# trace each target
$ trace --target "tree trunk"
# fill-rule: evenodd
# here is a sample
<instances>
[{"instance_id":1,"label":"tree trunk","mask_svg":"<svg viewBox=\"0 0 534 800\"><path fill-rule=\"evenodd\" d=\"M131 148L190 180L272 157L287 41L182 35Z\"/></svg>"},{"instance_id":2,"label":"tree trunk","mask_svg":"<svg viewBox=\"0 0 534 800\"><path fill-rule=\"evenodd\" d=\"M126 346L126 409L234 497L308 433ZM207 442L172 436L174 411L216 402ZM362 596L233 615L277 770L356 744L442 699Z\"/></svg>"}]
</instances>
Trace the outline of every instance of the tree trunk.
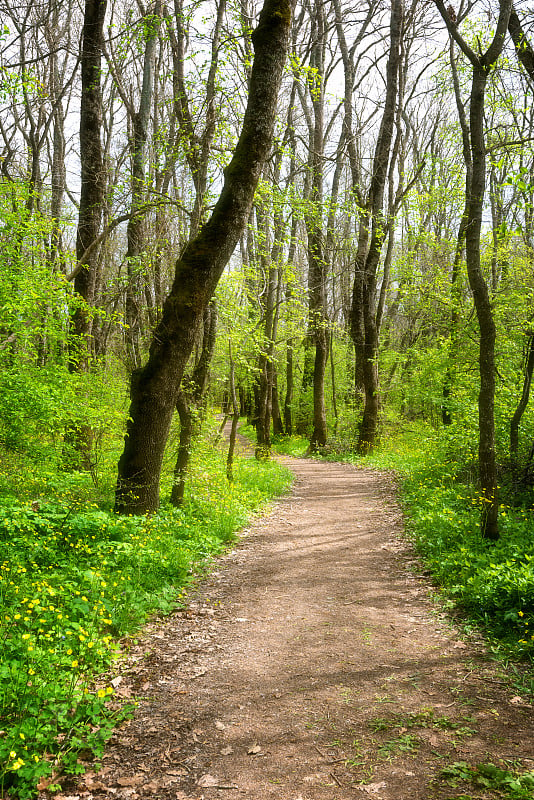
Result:
<instances>
[{"instance_id":1,"label":"tree trunk","mask_svg":"<svg viewBox=\"0 0 534 800\"><path fill-rule=\"evenodd\" d=\"M81 68L82 89L81 94L80 127L81 190L76 245L76 253L79 261L97 238L100 230L105 194L105 180L101 140L102 117L101 68L101 58L103 46L103 27L106 9L106 0L86 0L83 33ZM91 315L88 309L95 303L98 290L96 278L99 258L95 247L74 279L74 291L84 300L84 305L76 310L72 318L71 337L71 364L73 369L83 371L87 369L92 348L91 339Z\"/></svg>"},{"instance_id":2,"label":"tree trunk","mask_svg":"<svg viewBox=\"0 0 534 800\"><path fill-rule=\"evenodd\" d=\"M469 125L472 173L467 175L466 190L468 217L466 229L466 261L468 277L476 311L480 334L479 355L480 388L478 401L479 421L479 476L481 499L481 532L483 537L492 540L498 539L498 491L495 449L495 426L494 411L495 389L495 353L496 329L488 287L481 268L480 243L486 173L486 147L484 131L484 111L486 83L491 70L501 54L512 8L511 0L500 0L498 21L493 39L485 53L481 55L474 52L460 35L442 0L434 0L451 35L471 62L473 68L470 98Z\"/></svg>"},{"instance_id":3,"label":"tree trunk","mask_svg":"<svg viewBox=\"0 0 534 800\"><path fill-rule=\"evenodd\" d=\"M385 105L375 151L369 194L367 205L371 230L368 250L361 274L355 278L355 291L353 297L364 306L361 312L357 307L358 314L350 329L360 332L362 316L364 337L363 358L364 408L357 446L358 452L364 455L373 448L377 436L380 404L379 400L378 357L379 332L377 318L376 275L385 232L385 223L383 213L384 193L388 170L395 118L401 56L401 44L403 29L403 0L392 0L390 28L390 46L387 67ZM356 348L358 339L353 339Z\"/></svg>"},{"instance_id":4,"label":"tree trunk","mask_svg":"<svg viewBox=\"0 0 534 800\"><path fill-rule=\"evenodd\" d=\"M328 355L328 337L326 311L326 265L323 247L323 207L324 110L325 76L324 54L326 42L326 21L322 3L317 0L315 7L312 32L314 38L310 60L311 69L310 86L313 114L313 127L311 141L311 190L310 199L311 213L306 216L308 239L310 332L315 348L315 354L313 370L313 427L310 443L310 451L315 451L325 446L327 438L325 395L324 389L326 366Z\"/></svg>"},{"instance_id":5,"label":"tree trunk","mask_svg":"<svg viewBox=\"0 0 534 800\"><path fill-rule=\"evenodd\" d=\"M272 383L272 371L274 320L277 279L277 267L273 261L270 249L270 238L271 232L270 219L271 215L266 198L257 209L258 226L264 237L260 263L262 273L267 276L267 285L263 301L260 300L260 307L264 317L262 350L259 358L258 369L259 374L256 434L257 439L256 452L256 457L263 459L269 458L271 450ZM281 158L277 153L278 168ZM276 242L276 230L273 238ZM275 176L279 169L275 168Z\"/></svg>"},{"instance_id":6,"label":"tree trunk","mask_svg":"<svg viewBox=\"0 0 534 800\"><path fill-rule=\"evenodd\" d=\"M131 383L131 403L124 450L118 465L118 479L116 491L116 511L123 513L144 513L157 510L159 503L159 485L163 456L179 386L188 359L193 347L196 330L222 273L242 234L247 222L256 186L271 145L279 88L287 50L292 11L290 0L265 0L258 26L253 35L255 57L252 70L248 102L241 133L232 160L226 169L223 188L210 218L186 247L177 263L175 279L166 301L150 347L148 362L143 369L133 372Z\"/></svg>"},{"instance_id":7,"label":"tree trunk","mask_svg":"<svg viewBox=\"0 0 534 800\"><path fill-rule=\"evenodd\" d=\"M513 41L518 59L522 65L530 79L534 84L534 50L525 35L518 16L513 5L508 22L508 30Z\"/></svg>"},{"instance_id":8,"label":"tree trunk","mask_svg":"<svg viewBox=\"0 0 534 800\"><path fill-rule=\"evenodd\" d=\"M144 57L142 86L138 111L134 114L133 123L132 140L130 145L132 167L131 190L132 194L131 207L131 214L127 227L127 252L126 257L128 273L125 308L127 361L130 370L141 367L140 339L142 326L143 285L146 278L142 261L145 244L145 224L141 208L145 200L146 191L145 180L145 167L148 132L154 87L154 77L155 57L161 10L161 0L157 0L154 10L144 22L146 40Z\"/></svg>"},{"instance_id":9,"label":"tree trunk","mask_svg":"<svg viewBox=\"0 0 534 800\"><path fill-rule=\"evenodd\" d=\"M187 396L183 391L179 391L176 402L176 406L180 420L180 429L178 453L174 470L173 483L171 491L170 501L173 506L178 507L183 506L184 495L186 483L187 470L190 458L193 435L193 416Z\"/></svg>"},{"instance_id":10,"label":"tree trunk","mask_svg":"<svg viewBox=\"0 0 534 800\"><path fill-rule=\"evenodd\" d=\"M534 334L530 334L528 343L523 386L521 398L513 415L510 424L510 456L512 476L515 485L517 483L519 472L519 426L525 410L529 401L532 378L534 370Z\"/></svg>"},{"instance_id":11,"label":"tree trunk","mask_svg":"<svg viewBox=\"0 0 534 800\"><path fill-rule=\"evenodd\" d=\"M212 300L204 316L202 343L201 351L191 377L181 389L178 395L176 407L180 417L180 439L170 499L171 504L175 506L181 506L183 502L185 487L193 440L200 432L202 409L209 381L209 371L215 345L217 312L215 300Z\"/></svg>"},{"instance_id":12,"label":"tree trunk","mask_svg":"<svg viewBox=\"0 0 534 800\"><path fill-rule=\"evenodd\" d=\"M101 138L102 119L101 68L101 58L103 46L103 27L106 9L106 0L86 0L82 38L81 73L80 140L81 185L76 247L78 265L89 247L97 240L101 224L105 195L105 182ZM90 367L91 354L94 350L91 334L92 324L91 307L95 304L98 293L98 249L93 247L91 254L85 259L74 280L74 290L83 302L76 309L72 317L69 341L69 367L72 372L87 372ZM92 451L94 435L89 425L82 424L68 430L65 435L65 463L68 468L74 468L93 471Z\"/></svg>"},{"instance_id":13,"label":"tree trunk","mask_svg":"<svg viewBox=\"0 0 534 800\"><path fill-rule=\"evenodd\" d=\"M448 350L448 356L442 395L442 421L445 426L452 425L452 414L450 406L450 399L453 391L455 380L455 368L458 332L460 293L459 287L460 267L465 247L465 236L468 220L468 198L466 194L464 207L459 226L451 276L451 304L450 327ZM454 44L452 39L450 43L449 56L456 104L462 137L462 148L466 172L466 184L470 185L472 177L472 156L471 152L469 126L461 96L454 50Z\"/></svg>"},{"instance_id":14,"label":"tree trunk","mask_svg":"<svg viewBox=\"0 0 534 800\"><path fill-rule=\"evenodd\" d=\"M239 404L237 398L235 383L235 370L233 357L232 353L231 344L229 344L229 360L230 364L229 385L230 396L232 407L232 420L227 457L226 472L227 478L229 482L233 482L234 478L233 473L233 467L235 447L237 435L237 431L239 419Z\"/></svg>"},{"instance_id":15,"label":"tree trunk","mask_svg":"<svg viewBox=\"0 0 534 800\"><path fill-rule=\"evenodd\" d=\"M293 341L290 337L287 342L286 353L286 391L284 403L284 420L286 435L293 436L293 403L294 391L293 362L294 358Z\"/></svg>"}]
</instances>

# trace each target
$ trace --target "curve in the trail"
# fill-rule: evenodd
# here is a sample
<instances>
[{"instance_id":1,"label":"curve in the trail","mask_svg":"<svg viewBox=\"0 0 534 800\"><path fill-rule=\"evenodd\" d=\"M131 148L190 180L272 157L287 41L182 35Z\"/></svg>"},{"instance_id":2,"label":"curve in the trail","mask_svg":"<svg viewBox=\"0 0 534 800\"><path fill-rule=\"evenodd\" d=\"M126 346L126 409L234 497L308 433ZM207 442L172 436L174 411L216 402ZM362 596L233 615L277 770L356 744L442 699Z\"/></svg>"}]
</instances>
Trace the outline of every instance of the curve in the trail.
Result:
<instances>
[{"instance_id":1,"label":"curve in the trail","mask_svg":"<svg viewBox=\"0 0 534 800\"><path fill-rule=\"evenodd\" d=\"M532 709L519 706L484 657L482 648L461 642L456 630L433 607L428 582L417 574L417 561L402 538L402 518L387 475L309 459L286 459L297 478L293 492L247 532L233 551L218 561L215 572L200 584L188 610L150 626L123 680L146 696L133 721L116 736L106 758L104 772L85 781L93 797L205 798L236 797L246 800L345 800L369 797L381 800L436 800L455 796L441 770L448 764L456 762L480 763L510 758L527 767L534 754ZM473 799L491 796L470 786Z\"/></svg>"}]
</instances>

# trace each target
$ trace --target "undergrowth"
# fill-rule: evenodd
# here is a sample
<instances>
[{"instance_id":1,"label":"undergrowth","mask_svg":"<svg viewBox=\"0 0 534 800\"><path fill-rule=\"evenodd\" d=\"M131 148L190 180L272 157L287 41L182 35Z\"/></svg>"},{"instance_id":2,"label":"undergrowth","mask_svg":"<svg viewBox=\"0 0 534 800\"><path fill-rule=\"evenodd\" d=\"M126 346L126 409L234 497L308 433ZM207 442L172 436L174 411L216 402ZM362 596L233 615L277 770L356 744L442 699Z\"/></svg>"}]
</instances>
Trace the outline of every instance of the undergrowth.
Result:
<instances>
[{"instance_id":1,"label":"undergrowth","mask_svg":"<svg viewBox=\"0 0 534 800\"><path fill-rule=\"evenodd\" d=\"M5 453L0 484L0 796L29 798L62 773L83 772L86 757L99 758L115 724L130 712L115 700L109 671L120 650L120 638L132 635L152 613L167 613L179 604L182 590L231 539L235 533L266 500L287 490L290 473L275 463L259 464L253 460L237 460L233 484L225 478L225 454L207 439L199 443L193 457L186 505L179 510L164 504L159 513L148 517L119 517L111 511L113 473L104 466L98 488L85 473L62 474L49 464L21 458Z\"/></svg>"}]
</instances>

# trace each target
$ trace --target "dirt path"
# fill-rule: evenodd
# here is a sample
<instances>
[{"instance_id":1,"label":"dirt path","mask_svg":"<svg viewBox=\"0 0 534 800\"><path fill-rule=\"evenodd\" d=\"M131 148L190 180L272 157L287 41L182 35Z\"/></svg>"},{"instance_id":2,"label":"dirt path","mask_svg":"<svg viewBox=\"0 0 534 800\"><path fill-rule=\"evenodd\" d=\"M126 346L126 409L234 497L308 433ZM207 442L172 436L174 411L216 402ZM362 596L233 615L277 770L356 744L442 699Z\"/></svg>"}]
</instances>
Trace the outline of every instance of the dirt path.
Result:
<instances>
[{"instance_id":1,"label":"dirt path","mask_svg":"<svg viewBox=\"0 0 534 800\"><path fill-rule=\"evenodd\" d=\"M236 548L217 563L216 571L200 585L188 609L150 626L143 642L133 652L118 692L138 692L144 696L134 719L115 734L99 775L89 774L77 787L64 790L69 797L194 799L241 798L248 800L346 800L369 797L379 800L433 800L463 796L483 799L496 796L481 788L451 789L440 776L442 768L454 762L495 762L499 759L514 760L523 770L534 769L534 732L531 708L513 696L476 643L467 645L431 602L429 582L417 575L417 560L401 539L402 519L386 476L342 465L287 459L297 478L293 493L250 529Z\"/></svg>"}]
</instances>

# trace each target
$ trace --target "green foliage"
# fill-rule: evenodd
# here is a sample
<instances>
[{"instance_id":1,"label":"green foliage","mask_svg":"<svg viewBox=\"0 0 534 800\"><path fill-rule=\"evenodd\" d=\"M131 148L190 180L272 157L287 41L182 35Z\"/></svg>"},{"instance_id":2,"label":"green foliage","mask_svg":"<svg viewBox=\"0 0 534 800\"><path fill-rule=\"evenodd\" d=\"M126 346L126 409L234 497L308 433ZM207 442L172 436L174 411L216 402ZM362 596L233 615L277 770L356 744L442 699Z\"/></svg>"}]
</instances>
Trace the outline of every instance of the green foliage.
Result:
<instances>
[{"instance_id":1,"label":"green foliage","mask_svg":"<svg viewBox=\"0 0 534 800\"><path fill-rule=\"evenodd\" d=\"M520 773L504 767L499 767L491 763L480 763L472 766L463 761L453 763L442 770L441 777L454 787L463 782L468 782L478 788L498 792L500 797L509 800L531 800L534 790L534 771Z\"/></svg>"},{"instance_id":2,"label":"green foliage","mask_svg":"<svg viewBox=\"0 0 534 800\"><path fill-rule=\"evenodd\" d=\"M415 754L419 748L421 742L416 735L406 733L386 741L377 749L377 754L380 758L391 759L400 753L409 754Z\"/></svg>"},{"instance_id":3,"label":"green foliage","mask_svg":"<svg viewBox=\"0 0 534 800\"><path fill-rule=\"evenodd\" d=\"M534 538L532 534L532 511L501 506L501 539L491 545L479 535L478 524L482 500L473 487L466 485L458 475L464 467L454 462L441 460L435 451L432 457L429 452L419 466L403 476L403 498L408 514L408 529L419 551L435 577L462 609L477 619L495 636L502 638L517 656L530 657L534 656Z\"/></svg>"},{"instance_id":4,"label":"green foliage","mask_svg":"<svg viewBox=\"0 0 534 800\"><path fill-rule=\"evenodd\" d=\"M30 365L7 367L0 371L0 445L9 450L27 453L33 457L58 458L64 446L64 433L69 427L83 423L91 426L95 433L116 429L123 419L122 398L116 398L105 385L109 376L101 373L87 374L72 374L65 368L51 364L40 367Z\"/></svg>"},{"instance_id":5,"label":"green foliage","mask_svg":"<svg viewBox=\"0 0 534 800\"><path fill-rule=\"evenodd\" d=\"M376 718L369 721L369 726L373 732L395 729L430 728L455 731L458 735L473 735L476 731L469 727L464 723L473 721L471 717L464 717L462 721L455 721L445 715L438 715L433 708L422 708L421 710L407 714L396 714L386 718Z\"/></svg>"},{"instance_id":6,"label":"green foliage","mask_svg":"<svg viewBox=\"0 0 534 800\"><path fill-rule=\"evenodd\" d=\"M72 302L69 284L49 260L45 245L52 233L52 220L36 210L31 216L26 207L30 190L23 184L0 180L0 365L11 364L16 359L17 363L34 361L41 352L57 353L66 341L69 308Z\"/></svg>"}]
</instances>

